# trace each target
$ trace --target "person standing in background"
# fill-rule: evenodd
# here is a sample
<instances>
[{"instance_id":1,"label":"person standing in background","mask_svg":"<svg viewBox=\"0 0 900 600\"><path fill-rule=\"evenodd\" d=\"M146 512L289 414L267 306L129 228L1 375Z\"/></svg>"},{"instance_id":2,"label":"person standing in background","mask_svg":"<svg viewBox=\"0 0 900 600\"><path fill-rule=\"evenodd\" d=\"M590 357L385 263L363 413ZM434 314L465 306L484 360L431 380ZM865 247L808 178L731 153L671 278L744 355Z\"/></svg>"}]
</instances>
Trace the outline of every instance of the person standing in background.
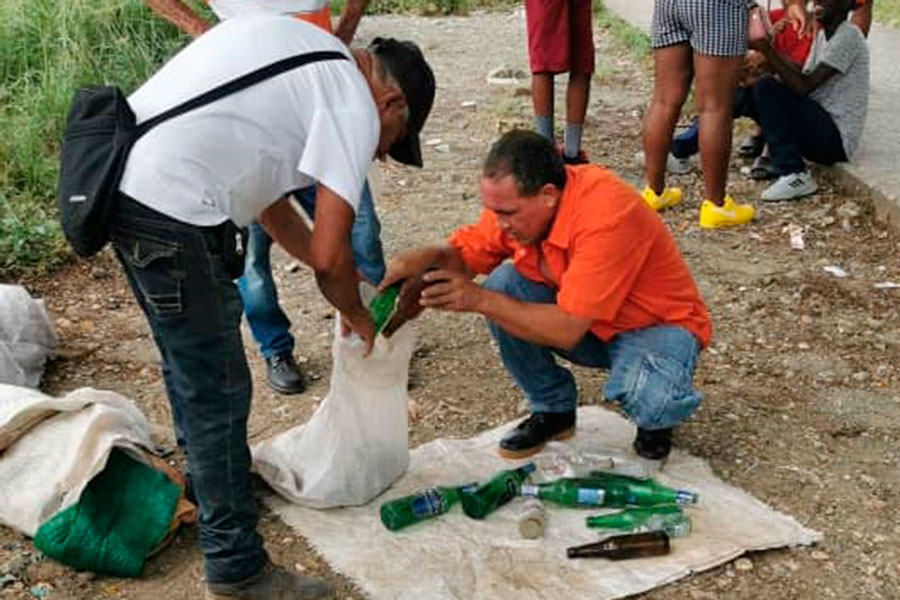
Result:
<instances>
[{"instance_id":1,"label":"person standing in background","mask_svg":"<svg viewBox=\"0 0 900 600\"><path fill-rule=\"evenodd\" d=\"M535 116L535 131L554 143L554 78L556 74L568 72L569 76L566 94L566 122L562 152L566 164L577 164L589 162L581 148L582 131L589 97L590 79L594 69L594 48L592 34L591 0L525 0L525 7L527 27L529 59L532 76L532 97Z\"/></svg>"},{"instance_id":2,"label":"person standing in background","mask_svg":"<svg viewBox=\"0 0 900 600\"><path fill-rule=\"evenodd\" d=\"M290 331L291 322L280 306L270 263L271 239L260 225L255 222L250 225L244 275L238 282L248 324L266 365L268 386L280 394L300 394L306 388L303 375L293 356L295 341ZM256 14L285 14L309 22L337 36L349 46L369 0L347 0L336 28L332 31L330 1L326 0L205 0L220 20ZM355 264L362 277L377 285L383 276L385 268L378 221L369 184L365 183L351 237ZM190 36L197 37L213 26L181 0L144 0L152 10ZM315 187L311 186L291 193L311 219L315 213Z\"/></svg>"},{"instance_id":3,"label":"person standing in background","mask_svg":"<svg viewBox=\"0 0 900 600\"><path fill-rule=\"evenodd\" d=\"M732 137L732 98L747 49L748 5L744 2L725 2L721 0L655 0L652 27L652 39L655 73L653 97L643 125L646 186L642 194L648 205L658 211L681 202L682 190L665 186L665 168L674 129L693 81L695 85L695 102L699 116L701 165L706 196L701 205L699 223L704 229L746 224L753 219L755 212L751 204L737 204L726 192L728 168Z\"/></svg>"}]
</instances>

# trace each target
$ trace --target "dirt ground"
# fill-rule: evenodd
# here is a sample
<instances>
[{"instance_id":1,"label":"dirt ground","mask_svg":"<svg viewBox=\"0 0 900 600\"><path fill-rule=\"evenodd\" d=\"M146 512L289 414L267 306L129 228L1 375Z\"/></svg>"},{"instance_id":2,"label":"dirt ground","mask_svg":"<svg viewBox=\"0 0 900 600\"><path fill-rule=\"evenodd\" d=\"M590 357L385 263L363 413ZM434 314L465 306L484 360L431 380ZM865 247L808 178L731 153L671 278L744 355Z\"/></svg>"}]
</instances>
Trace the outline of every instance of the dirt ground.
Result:
<instances>
[{"instance_id":1,"label":"dirt ground","mask_svg":"<svg viewBox=\"0 0 900 600\"><path fill-rule=\"evenodd\" d=\"M900 289L875 289L874 282L900 281L896 233L874 220L867 199L842 196L826 184L815 197L793 204L757 205L758 217L753 225L734 231L700 231L697 226L699 178L696 174L676 178L686 189L686 202L664 215L697 279L714 321L714 342L702 358L695 382L706 398L695 417L678 430L677 445L709 461L717 475L826 535L817 548L764 552L645 594L655 600L735 598L900 598L900 528L896 516L900 507ZM526 69L523 16L519 12L454 18L373 17L361 24L360 41L381 33L418 40L433 63L438 83L435 107L424 134L426 168L420 171L388 164L378 205L388 254L421 243L440 241L455 226L475 219L480 207L474 178L489 142L502 130L531 123L528 87L487 85L486 73L503 64ZM22 282L36 295L45 297L64 347L63 356L50 365L43 389L55 395L85 385L111 389L133 398L153 423L161 425L159 443L173 448L167 404L148 331L115 262L106 253L92 262L75 265L51 278ZM420 319L421 337L411 368L410 397L419 410L410 423L412 445L440 437L466 437L514 418L520 410L520 397L492 351L484 323L472 316L429 314ZM72 599L118 598L183 600L201 597L201 561L193 529L183 531L173 546L149 562L141 580L120 580L75 573L50 561L40 561L28 539L0 527L0 571L17 577L0 590L0 597ZM263 383L264 369L247 334L248 352L256 383L250 437L254 442L305 421L327 391L333 314L306 268L291 272L290 260L278 250L275 270L283 302L294 324L298 358L312 385L302 396L276 396ZM631 181L640 181L632 156L640 147L640 118L650 90L649 70L601 34L597 39L598 68L585 131L585 146L592 160L611 167ZM339 587L338 599L365 597L311 551L303 539L265 510L261 528L274 559L309 573L322 573ZM600 402L601 372L577 369L582 404ZM735 160L731 188L737 198L754 198L763 186L742 179ZM787 225L803 227L806 250L791 250ZM840 279L822 269L840 265L849 275Z\"/></svg>"}]
</instances>

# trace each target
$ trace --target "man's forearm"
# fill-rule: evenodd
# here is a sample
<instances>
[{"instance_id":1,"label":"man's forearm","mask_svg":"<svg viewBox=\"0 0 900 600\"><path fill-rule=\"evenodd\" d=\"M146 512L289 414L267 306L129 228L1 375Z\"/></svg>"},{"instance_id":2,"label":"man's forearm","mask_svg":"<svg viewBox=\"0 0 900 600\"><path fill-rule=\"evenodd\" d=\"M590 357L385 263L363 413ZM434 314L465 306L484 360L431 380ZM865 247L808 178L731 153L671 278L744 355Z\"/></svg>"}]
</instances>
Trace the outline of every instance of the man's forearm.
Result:
<instances>
[{"instance_id":1,"label":"man's forearm","mask_svg":"<svg viewBox=\"0 0 900 600\"><path fill-rule=\"evenodd\" d=\"M574 348L583 338L589 329L591 321L573 316L565 312L555 304L543 304L523 302L514 299L504 294L483 289L482 298L477 311L512 336L540 345L567 350Z\"/></svg>"},{"instance_id":2,"label":"man's forearm","mask_svg":"<svg viewBox=\"0 0 900 600\"><path fill-rule=\"evenodd\" d=\"M283 248L291 255L305 264L311 265L310 245L311 233L306 224L291 204L289 198L282 198L264 211L259 215L258 222L273 240Z\"/></svg>"},{"instance_id":3,"label":"man's forearm","mask_svg":"<svg viewBox=\"0 0 900 600\"><path fill-rule=\"evenodd\" d=\"M769 45L763 51L768 63L774 72L778 74L784 84L798 95L805 96L811 91L810 79L794 66L788 62Z\"/></svg>"},{"instance_id":4,"label":"man's forearm","mask_svg":"<svg viewBox=\"0 0 900 600\"><path fill-rule=\"evenodd\" d=\"M337 26L335 30L335 35L349 46L355 34L359 22L368 4L369 0L347 0L343 9Z\"/></svg>"},{"instance_id":5,"label":"man's forearm","mask_svg":"<svg viewBox=\"0 0 900 600\"><path fill-rule=\"evenodd\" d=\"M180 0L145 0L145 3L156 13L164 19L178 28L183 32L192 37L197 37L210 28L210 24L194 12L190 7Z\"/></svg>"},{"instance_id":6,"label":"man's forearm","mask_svg":"<svg viewBox=\"0 0 900 600\"><path fill-rule=\"evenodd\" d=\"M325 267L321 266L314 267L316 279L319 287L328 302L344 315L353 318L359 318L367 313L359 294L357 273L354 265L352 251L348 242L346 252L341 252L337 261Z\"/></svg>"}]
</instances>

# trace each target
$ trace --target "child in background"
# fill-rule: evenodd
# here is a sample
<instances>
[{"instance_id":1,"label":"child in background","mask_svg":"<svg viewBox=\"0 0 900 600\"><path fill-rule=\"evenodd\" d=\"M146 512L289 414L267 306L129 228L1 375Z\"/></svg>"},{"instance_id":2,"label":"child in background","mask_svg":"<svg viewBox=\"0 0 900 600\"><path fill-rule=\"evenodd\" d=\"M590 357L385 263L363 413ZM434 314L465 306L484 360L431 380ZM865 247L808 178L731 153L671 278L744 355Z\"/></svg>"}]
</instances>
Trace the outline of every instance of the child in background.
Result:
<instances>
[{"instance_id":1,"label":"child in background","mask_svg":"<svg viewBox=\"0 0 900 600\"><path fill-rule=\"evenodd\" d=\"M564 161L569 164L587 163L587 159L581 148L582 133L589 95L590 78L594 70L594 50L592 34L592 19L591 0L526 0L525 5L528 39L529 62L532 73L532 95L535 117L535 129L537 133L554 142L554 75L568 71L569 76L566 94L566 125L564 134L563 155Z\"/></svg>"}]
</instances>

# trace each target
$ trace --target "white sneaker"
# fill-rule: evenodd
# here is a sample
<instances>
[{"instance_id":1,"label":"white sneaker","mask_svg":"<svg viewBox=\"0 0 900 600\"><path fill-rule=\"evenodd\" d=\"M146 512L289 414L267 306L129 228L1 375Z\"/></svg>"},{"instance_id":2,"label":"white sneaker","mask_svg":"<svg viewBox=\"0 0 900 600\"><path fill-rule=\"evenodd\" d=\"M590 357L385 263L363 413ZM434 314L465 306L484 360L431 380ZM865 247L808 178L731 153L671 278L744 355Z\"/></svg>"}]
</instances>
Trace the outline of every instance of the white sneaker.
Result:
<instances>
[{"instance_id":1,"label":"white sneaker","mask_svg":"<svg viewBox=\"0 0 900 600\"><path fill-rule=\"evenodd\" d=\"M682 175L691 172L693 167L689 158L676 158L673 154L669 153L667 157L666 166L666 171L671 174ZM645 153L642 151L635 154L634 159L637 166L644 169L645 163Z\"/></svg>"},{"instance_id":2,"label":"white sneaker","mask_svg":"<svg viewBox=\"0 0 900 600\"><path fill-rule=\"evenodd\" d=\"M772 185L762 192L761 199L765 201L779 201L796 199L813 194L817 191L817 185L808 170L802 172L789 174L780 176Z\"/></svg>"}]
</instances>

